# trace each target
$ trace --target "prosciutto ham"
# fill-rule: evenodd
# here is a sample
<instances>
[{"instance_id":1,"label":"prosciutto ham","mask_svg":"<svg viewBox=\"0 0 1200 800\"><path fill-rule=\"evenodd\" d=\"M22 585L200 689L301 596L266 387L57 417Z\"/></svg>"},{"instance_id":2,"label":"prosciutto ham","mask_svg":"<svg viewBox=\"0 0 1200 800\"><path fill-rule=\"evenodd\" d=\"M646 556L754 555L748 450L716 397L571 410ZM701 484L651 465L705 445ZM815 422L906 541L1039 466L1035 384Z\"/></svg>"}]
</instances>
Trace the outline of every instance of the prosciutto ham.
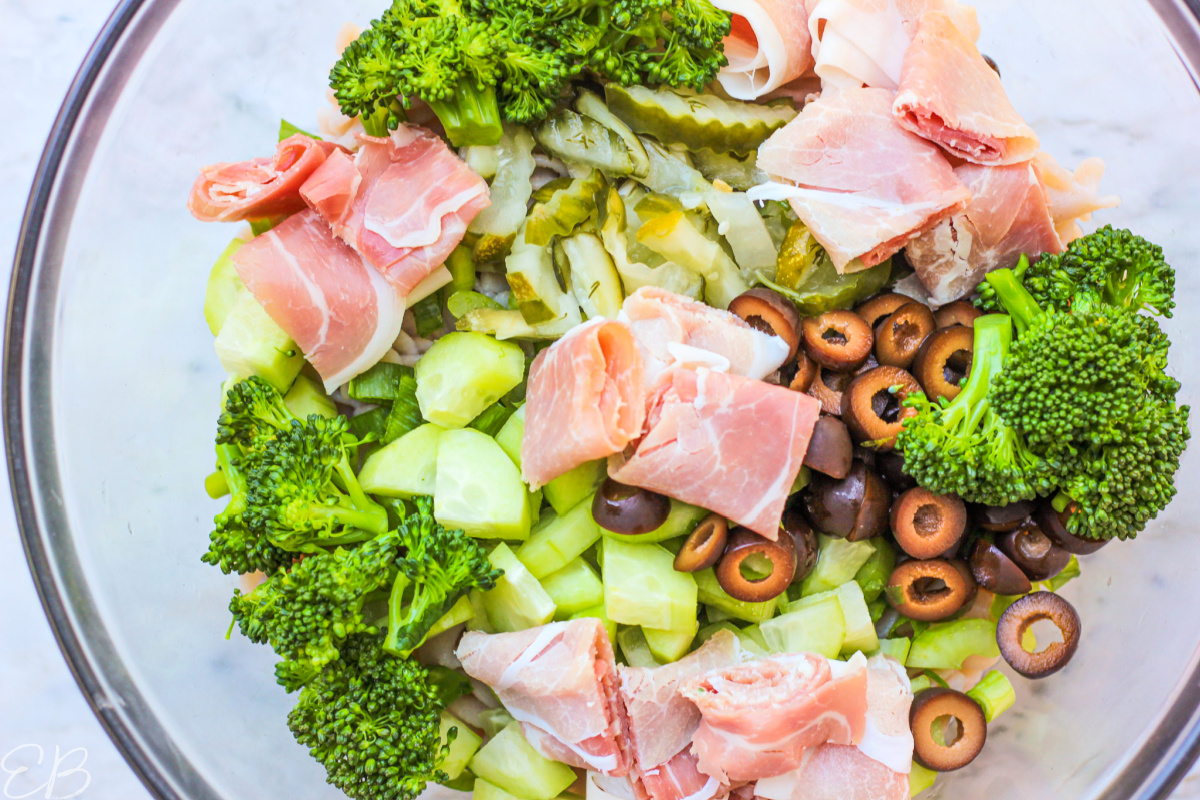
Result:
<instances>
[{"instance_id":1,"label":"prosciutto ham","mask_svg":"<svg viewBox=\"0 0 1200 800\"><path fill-rule=\"evenodd\" d=\"M714 6L732 14L730 34L724 39L724 50L729 64L719 72L717 79L730 96L742 100L755 100L800 77L813 66L805 3L801 0L715 0Z\"/></svg>"},{"instance_id":2,"label":"prosciutto ham","mask_svg":"<svg viewBox=\"0 0 1200 800\"><path fill-rule=\"evenodd\" d=\"M537 356L530 367L525 406L525 432L521 448L523 478L534 489L586 462L621 452L641 432L645 414L646 391L643 385L642 360L629 328L619 321L596 319L575 328Z\"/></svg>"},{"instance_id":3,"label":"prosciutto ham","mask_svg":"<svg viewBox=\"0 0 1200 800\"><path fill-rule=\"evenodd\" d=\"M545 757L612 776L628 775L630 760L624 748L626 738L617 695L617 672L612 649L602 623L598 619L586 618L508 633L492 634L465 632L456 652L465 672L493 689L509 713L519 722L529 743Z\"/></svg>"},{"instance_id":4,"label":"prosciutto ham","mask_svg":"<svg viewBox=\"0 0 1200 800\"><path fill-rule=\"evenodd\" d=\"M943 221L908 244L906 257L929 292L929 299L936 304L948 303L973 291L985 274L996 269L1015 266L1022 253L1034 257L1040 254L1061 252L1062 246L1055 227L1046 193L1033 166L1029 163L992 168L966 163L954 172L973 194L971 202L961 213Z\"/></svg>"},{"instance_id":5,"label":"prosciutto ham","mask_svg":"<svg viewBox=\"0 0 1200 800\"><path fill-rule=\"evenodd\" d=\"M659 288L646 286L639 289L624 300L618 319L629 326L642 357L644 383L652 390L663 372L673 366L691 367L704 366L760 380L776 371L787 359L788 347L782 339L755 329L734 314Z\"/></svg>"},{"instance_id":6,"label":"prosciutto ham","mask_svg":"<svg viewBox=\"0 0 1200 800\"><path fill-rule=\"evenodd\" d=\"M866 727L867 691L867 663L860 653L847 662L832 662L819 655L804 653L774 657L714 671L685 682L680 693L698 707L702 718L692 745L701 771L725 782L754 780L788 773L800 767L805 750L826 743L853 745L862 740Z\"/></svg>"},{"instance_id":7,"label":"prosciutto ham","mask_svg":"<svg viewBox=\"0 0 1200 800\"><path fill-rule=\"evenodd\" d=\"M667 372L649 400L644 435L625 452L609 459L608 474L616 481L656 491L714 511L775 541L786 501L801 466L821 405L811 397L763 382L702 368L694 370L676 368Z\"/></svg>"},{"instance_id":8,"label":"prosciutto ham","mask_svg":"<svg viewBox=\"0 0 1200 800\"><path fill-rule=\"evenodd\" d=\"M194 184L188 202L188 208L197 219L208 222L224 222L265 219L294 213L305 208L305 203L300 194L301 185L320 167L330 154L340 149L334 144L317 140L302 134L296 134L278 143L275 156L234 163L221 163L204 168Z\"/></svg>"},{"instance_id":9,"label":"prosciutto ham","mask_svg":"<svg viewBox=\"0 0 1200 800\"><path fill-rule=\"evenodd\" d=\"M916 34L905 55L899 89L892 109L901 126L939 145L958 158L982 165L1009 165L1028 161L1039 150L1038 137L1011 104L998 75L987 63L975 45L958 30L946 14L930 10L920 18Z\"/></svg>"},{"instance_id":10,"label":"prosciutto ham","mask_svg":"<svg viewBox=\"0 0 1200 800\"><path fill-rule=\"evenodd\" d=\"M303 199L326 219L336 234L374 266L405 296L442 264L463 237L471 220L490 203L486 182L451 151L441 139L423 128L400 126L390 138L361 137L362 145L353 159L344 156L322 165L301 188Z\"/></svg>"},{"instance_id":11,"label":"prosciutto ham","mask_svg":"<svg viewBox=\"0 0 1200 800\"><path fill-rule=\"evenodd\" d=\"M754 199L789 199L796 213L826 250L840 272L852 272L881 262L941 220L964 209L972 193L961 182L938 147L900 127L892 116L892 93L881 89L853 89L822 97L808 105L797 118L771 136L759 149L758 165L781 183L754 187L748 194Z\"/></svg>"},{"instance_id":12,"label":"prosciutto ham","mask_svg":"<svg viewBox=\"0 0 1200 800\"><path fill-rule=\"evenodd\" d=\"M693 735L701 720L699 709L680 695L678 690L684 681L712 670L730 667L742 662L742 651L736 636L728 631L719 631L700 648L676 662L656 668L619 667L620 695L626 711L633 763L633 784L637 797L655 800L708 800L727 789L719 781L699 771L696 758L690 751Z\"/></svg>"},{"instance_id":13,"label":"prosciutto ham","mask_svg":"<svg viewBox=\"0 0 1200 800\"><path fill-rule=\"evenodd\" d=\"M400 333L405 307L403 298L351 248L334 238L328 226L317 213L310 210L298 213L242 246L231 258L243 282L273 320L295 341L331 391L380 360Z\"/></svg>"}]
</instances>

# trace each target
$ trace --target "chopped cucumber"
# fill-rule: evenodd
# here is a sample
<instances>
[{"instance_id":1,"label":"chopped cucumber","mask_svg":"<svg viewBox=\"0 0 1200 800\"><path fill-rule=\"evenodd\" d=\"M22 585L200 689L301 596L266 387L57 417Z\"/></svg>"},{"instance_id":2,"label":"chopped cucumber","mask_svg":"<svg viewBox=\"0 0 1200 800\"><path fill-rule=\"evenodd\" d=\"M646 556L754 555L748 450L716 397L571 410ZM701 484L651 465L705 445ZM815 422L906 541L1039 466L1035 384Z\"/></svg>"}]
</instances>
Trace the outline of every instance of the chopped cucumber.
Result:
<instances>
[{"instance_id":1,"label":"chopped cucumber","mask_svg":"<svg viewBox=\"0 0 1200 800\"><path fill-rule=\"evenodd\" d=\"M286 407L300 419L305 419L314 414L326 418L333 418L339 415L336 405L325 393L322 386L305 375L300 373L296 378L291 387L283 398Z\"/></svg>"},{"instance_id":2,"label":"chopped cucumber","mask_svg":"<svg viewBox=\"0 0 1200 800\"><path fill-rule=\"evenodd\" d=\"M479 723L485 737L490 740L515 720L505 708L501 707L489 708L479 712Z\"/></svg>"},{"instance_id":3,"label":"chopped cucumber","mask_svg":"<svg viewBox=\"0 0 1200 800\"><path fill-rule=\"evenodd\" d=\"M604 603L603 585L594 569L581 558L575 558L561 569L542 578L540 582L557 607L556 614L561 618L567 618L576 613Z\"/></svg>"},{"instance_id":4,"label":"chopped cucumber","mask_svg":"<svg viewBox=\"0 0 1200 800\"><path fill-rule=\"evenodd\" d=\"M379 403L396 400L400 395L402 380L405 376L412 377L414 371L409 367L386 362L382 362L375 365L365 372L351 379L347 385L347 393L351 398L366 402Z\"/></svg>"},{"instance_id":5,"label":"chopped cucumber","mask_svg":"<svg viewBox=\"0 0 1200 800\"><path fill-rule=\"evenodd\" d=\"M623 542L641 544L662 542L689 534L709 512L705 509L672 499L670 503L670 510L667 518L659 528L644 534L634 534L630 535L620 534L601 528L601 534L610 538L616 538Z\"/></svg>"},{"instance_id":6,"label":"chopped cucumber","mask_svg":"<svg viewBox=\"0 0 1200 800\"><path fill-rule=\"evenodd\" d=\"M298 346L266 312L248 290L236 298L215 340L216 353L223 368L235 378L260 377L282 393L287 391L305 363Z\"/></svg>"},{"instance_id":7,"label":"chopped cucumber","mask_svg":"<svg viewBox=\"0 0 1200 800\"><path fill-rule=\"evenodd\" d=\"M602 459L585 463L554 479L543 487L546 499L558 514L563 514L577 506L585 498L590 499L597 487L606 475L607 462ZM520 424L523 431L523 417Z\"/></svg>"},{"instance_id":8,"label":"chopped cucumber","mask_svg":"<svg viewBox=\"0 0 1200 800\"><path fill-rule=\"evenodd\" d=\"M694 619L692 625L677 631L652 629L643 627L642 632L652 655L661 663L670 663L678 660L688 653L698 631L698 624Z\"/></svg>"},{"instance_id":9,"label":"chopped cucumber","mask_svg":"<svg viewBox=\"0 0 1200 800\"><path fill-rule=\"evenodd\" d=\"M513 463L493 439L474 429L464 428L445 431L438 442L434 500L434 514L437 521L448 527L459 528L470 535L482 538L527 539L530 532L530 509L527 489Z\"/></svg>"},{"instance_id":10,"label":"chopped cucumber","mask_svg":"<svg viewBox=\"0 0 1200 800\"><path fill-rule=\"evenodd\" d=\"M621 280L613 261L596 233L582 232L560 240L559 244L565 256L565 276L577 302L589 319L600 317L615 319L620 310L624 297Z\"/></svg>"},{"instance_id":11,"label":"chopped cucumber","mask_svg":"<svg viewBox=\"0 0 1200 800\"><path fill-rule=\"evenodd\" d=\"M484 594L483 601L488 620L495 631L510 632L543 625L551 621L555 612L555 603L537 580L524 566L503 542L495 548L489 556L490 563L495 567L504 571L504 575L498 579L495 587Z\"/></svg>"},{"instance_id":12,"label":"chopped cucumber","mask_svg":"<svg viewBox=\"0 0 1200 800\"><path fill-rule=\"evenodd\" d=\"M932 787L937 779L939 773L922 766L914 761L909 775L910 797L914 797Z\"/></svg>"},{"instance_id":13,"label":"chopped cucumber","mask_svg":"<svg viewBox=\"0 0 1200 800\"><path fill-rule=\"evenodd\" d=\"M359 482L367 493L393 497L406 498L422 495L436 496L436 480L439 443L446 429L431 423L427 423L377 450L367 458L359 475Z\"/></svg>"},{"instance_id":14,"label":"chopped cucumber","mask_svg":"<svg viewBox=\"0 0 1200 800\"><path fill-rule=\"evenodd\" d=\"M826 536L821 534L818 543L818 558L813 570L802 582L800 591L802 597L832 590L852 579L875 551L874 545L866 541L857 542Z\"/></svg>"},{"instance_id":15,"label":"chopped cucumber","mask_svg":"<svg viewBox=\"0 0 1200 800\"><path fill-rule=\"evenodd\" d=\"M617 636L617 640L622 654L630 667L641 668L654 668L661 665L650 650L642 629L636 626L621 628Z\"/></svg>"},{"instance_id":16,"label":"chopped cucumber","mask_svg":"<svg viewBox=\"0 0 1200 800\"><path fill-rule=\"evenodd\" d=\"M522 799L487 781L477 777L472 792L472 800L522 800Z\"/></svg>"},{"instance_id":17,"label":"chopped cucumber","mask_svg":"<svg viewBox=\"0 0 1200 800\"><path fill-rule=\"evenodd\" d=\"M962 619L933 624L914 637L906 664L909 668L926 669L960 669L965 658L974 655L993 657L1000 655L996 639L996 624L990 620L972 619Z\"/></svg>"},{"instance_id":18,"label":"chopped cucumber","mask_svg":"<svg viewBox=\"0 0 1200 800\"><path fill-rule=\"evenodd\" d=\"M602 573L604 577L605 603L609 618L619 623L663 630L684 630L695 621L697 612L697 585L691 574L674 571L672 554L661 546L653 544L630 544L609 537L604 543L602 555Z\"/></svg>"},{"instance_id":19,"label":"chopped cucumber","mask_svg":"<svg viewBox=\"0 0 1200 800\"><path fill-rule=\"evenodd\" d=\"M756 603L737 600L726 593L719 583L713 570L710 568L693 574L697 586L700 601L713 608L719 609L733 618L755 623L761 623L772 618L777 610L776 600ZM710 610L709 619L715 621Z\"/></svg>"},{"instance_id":20,"label":"chopped cucumber","mask_svg":"<svg viewBox=\"0 0 1200 800\"><path fill-rule=\"evenodd\" d=\"M845 631L842 652L849 655L859 650L865 653L872 652L878 648L879 642L861 587L855 581L848 581L836 589L802 598L789 606L788 611L798 610L830 596L837 597L843 616Z\"/></svg>"},{"instance_id":21,"label":"chopped cucumber","mask_svg":"<svg viewBox=\"0 0 1200 800\"><path fill-rule=\"evenodd\" d=\"M604 100L597 94L584 88L579 94L575 104L577 112L594 120L619 136L629 150L633 164L632 176L644 178L648 174L649 160L645 149L637 135L609 109Z\"/></svg>"},{"instance_id":22,"label":"chopped cucumber","mask_svg":"<svg viewBox=\"0 0 1200 800\"><path fill-rule=\"evenodd\" d=\"M640 158L635 164L635 154L621 136L596 120L567 109L559 109L551 114L533 129L533 135L546 151L568 163L601 170L610 175L630 176L640 169L642 176L646 174L647 165ZM646 157L643 150L641 157Z\"/></svg>"},{"instance_id":23,"label":"chopped cucumber","mask_svg":"<svg viewBox=\"0 0 1200 800\"><path fill-rule=\"evenodd\" d=\"M476 611L468 595L463 595L435 622L426 635L424 642L456 626L470 621L475 617Z\"/></svg>"},{"instance_id":24,"label":"chopped cucumber","mask_svg":"<svg viewBox=\"0 0 1200 800\"><path fill-rule=\"evenodd\" d=\"M1015 690L1008 678L1001 672L993 670L987 673L976 686L965 693L983 708L986 722L990 723L1015 703L1016 697Z\"/></svg>"},{"instance_id":25,"label":"chopped cucumber","mask_svg":"<svg viewBox=\"0 0 1200 800\"><path fill-rule=\"evenodd\" d=\"M896 659L902 666L906 664L912 641L910 638L895 638L893 639L879 639L878 652Z\"/></svg>"},{"instance_id":26,"label":"chopped cucumber","mask_svg":"<svg viewBox=\"0 0 1200 800\"><path fill-rule=\"evenodd\" d=\"M846 635L845 619L839 598L831 593L819 598L812 598L807 605L760 624L760 629L767 644L768 651L775 654L809 652L821 654L829 658L837 658L842 650Z\"/></svg>"},{"instance_id":27,"label":"chopped cucumber","mask_svg":"<svg viewBox=\"0 0 1200 800\"><path fill-rule=\"evenodd\" d=\"M484 592L477 590L472 590L467 596L473 611L473 616L467 621L467 629L473 631L480 631L486 633L495 633L496 631L489 621L487 616L486 605L484 601Z\"/></svg>"},{"instance_id":28,"label":"chopped cucumber","mask_svg":"<svg viewBox=\"0 0 1200 800\"><path fill-rule=\"evenodd\" d=\"M547 517L541 521L518 551L518 556L535 577L543 578L565 567L599 540L601 535L599 527L591 517L591 498L586 498L565 514Z\"/></svg>"},{"instance_id":29,"label":"chopped cucumber","mask_svg":"<svg viewBox=\"0 0 1200 800\"><path fill-rule=\"evenodd\" d=\"M618 627L616 623L612 621L607 617L603 603L580 611L570 615L570 619L596 618L600 620L604 626L611 644L616 647L617 641Z\"/></svg>"},{"instance_id":30,"label":"chopped cucumber","mask_svg":"<svg viewBox=\"0 0 1200 800\"><path fill-rule=\"evenodd\" d=\"M440 722L440 736L444 745L448 740L450 729L456 729L454 740L450 742L448 751L441 765L450 780L456 779L462 774L473 757L482 745L482 738L459 719L447 711L442 711Z\"/></svg>"},{"instance_id":31,"label":"chopped cucumber","mask_svg":"<svg viewBox=\"0 0 1200 800\"><path fill-rule=\"evenodd\" d=\"M929 672L923 672L910 679L910 686L914 696L927 689L932 688L936 685L946 685L939 678L936 684L929 676L936 674Z\"/></svg>"},{"instance_id":32,"label":"chopped cucumber","mask_svg":"<svg viewBox=\"0 0 1200 800\"><path fill-rule=\"evenodd\" d=\"M521 732L519 723L513 721L479 750L472 759L469 766L476 776L524 800L552 800L576 780L575 772L567 765L547 759L536 751L527 741Z\"/></svg>"},{"instance_id":33,"label":"chopped cucumber","mask_svg":"<svg viewBox=\"0 0 1200 800\"><path fill-rule=\"evenodd\" d=\"M415 369L416 393L422 416L427 420L449 428L461 428L519 384L524 379L525 355L517 345L500 341L483 334L456 331L441 338L418 361Z\"/></svg>"},{"instance_id":34,"label":"chopped cucumber","mask_svg":"<svg viewBox=\"0 0 1200 800\"><path fill-rule=\"evenodd\" d=\"M882 594L895 567L896 561L895 551L891 544L881 537L877 537L867 541L873 547L873 552L855 574L854 579L861 587L863 595L868 603L876 601Z\"/></svg>"},{"instance_id":35,"label":"chopped cucumber","mask_svg":"<svg viewBox=\"0 0 1200 800\"><path fill-rule=\"evenodd\" d=\"M207 284L203 309L205 319L213 336L217 336L239 296L245 293L246 289L237 272L231 257L246 242L239 238L233 240L221 254L211 269Z\"/></svg>"},{"instance_id":36,"label":"chopped cucumber","mask_svg":"<svg viewBox=\"0 0 1200 800\"><path fill-rule=\"evenodd\" d=\"M521 466L521 449L524 427L525 408L523 404L508 418L495 437L496 441L510 458L519 470Z\"/></svg>"}]
</instances>

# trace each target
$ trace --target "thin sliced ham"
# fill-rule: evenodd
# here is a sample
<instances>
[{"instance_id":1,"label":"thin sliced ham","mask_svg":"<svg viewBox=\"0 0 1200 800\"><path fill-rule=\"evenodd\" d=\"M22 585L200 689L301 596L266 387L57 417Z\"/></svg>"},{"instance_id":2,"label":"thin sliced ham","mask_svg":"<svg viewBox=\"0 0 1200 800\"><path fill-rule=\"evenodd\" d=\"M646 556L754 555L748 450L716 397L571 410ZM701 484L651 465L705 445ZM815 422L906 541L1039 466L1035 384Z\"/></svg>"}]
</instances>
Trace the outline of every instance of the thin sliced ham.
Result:
<instances>
[{"instance_id":1,"label":"thin sliced ham","mask_svg":"<svg viewBox=\"0 0 1200 800\"><path fill-rule=\"evenodd\" d=\"M714 6L732 14L730 34L724 39L724 50L729 64L718 73L717 79L730 96L742 100L756 100L804 74L813 64L805 3L801 0L715 0Z\"/></svg>"},{"instance_id":2,"label":"thin sliced ham","mask_svg":"<svg viewBox=\"0 0 1200 800\"><path fill-rule=\"evenodd\" d=\"M655 386L662 373L673 366L686 367L707 366L714 369L761 380L773 373L786 361L789 350L782 338L757 330L732 313L656 287L645 286L639 289L625 299L618 319L629 325L642 357L644 380L648 388Z\"/></svg>"},{"instance_id":3,"label":"thin sliced ham","mask_svg":"<svg viewBox=\"0 0 1200 800\"><path fill-rule=\"evenodd\" d=\"M756 380L702 368L694 370L675 368L666 373L648 401L644 435L625 452L610 458L607 472L615 481L655 491L716 512L772 540L777 540L784 506L803 461L821 406L811 397Z\"/></svg>"},{"instance_id":4,"label":"thin sliced ham","mask_svg":"<svg viewBox=\"0 0 1200 800\"><path fill-rule=\"evenodd\" d=\"M809 104L797 118L771 136L759 149L758 166L781 182L754 187L748 194L754 199L787 199L816 239L824 246L840 272L851 272L882 262L926 230L965 207L972 195L957 177L940 148L899 126L892 116L892 93L881 89L853 89L825 96Z\"/></svg>"},{"instance_id":5,"label":"thin sliced ham","mask_svg":"<svg viewBox=\"0 0 1200 800\"><path fill-rule=\"evenodd\" d=\"M1099 195L1099 184L1105 172L1105 162L1099 158L1086 158L1074 172L1063 167L1050 155L1044 151L1037 154L1033 162L1034 167L1045 190L1057 231L1064 247L1084 234L1078 223L1090 221L1093 212L1118 206L1121 201L1118 195Z\"/></svg>"},{"instance_id":6,"label":"thin sliced ham","mask_svg":"<svg viewBox=\"0 0 1200 800\"><path fill-rule=\"evenodd\" d=\"M451 151L441 139L423 128L401 126L388 138L360 137L363 143L350 165L348 158L338 160L312 176L300 191L306 201L324 216L339 237L356 249L405 296L444 262L463 237L472 219L490 203L487 183Z\"/></svg>"},{"instance_id":7,"label":"thin sliced ham","mask_svg":"<svg viewBox=\"0 0 1200 800\"><path fill-rule=\"evenodd\" d=\"M973 194L970 204L960 213L943 221L908 244L905 254L935 304L944 304L965 296L974 290L987 272L1015 265L1022 254L1035 257L1043 253L1060 253L1062 249L1045 191L1032 164L1025 163L1002 167L987 167L965 163L954 172Z\"/></svg>"},{"instance_id":8,"label":"thin sliced ham","mask_svg":"<svg viewBox=\"0 0 1200 800\"><path fill-rule=\"evenodd\" d=\"M233 163L222 163L205 167L193 185L188 204L189 210L198 220L224 222L265 219L292 214L306 208L300 193L300 187L338 147L333 143L315 140L303 134L295 134L279 143L274 156Z\"/></svg>"},{"instance_id":9,"label":"thin sliced ham","mask_svg":"<svg viewBox=\"0 0 1200 800\"><path fill-rule=\"evenodd\" d=\"M602 623L598 619L586 618L508 633L492 634L465 632L456 652L466 674L492 687L508 712L520 723L529 743L545 757L581 768L617 777L629 774L629 757L624 748L626 739L617 693L617 673L612 648Z\"/></svg>"},{"instance_id":10,"label":"thin sliced ham","mask_svg":"<svg viewBox=\"0 0 1200 800\"><path fill-rule=\"evenodd\" d=\"M246 243L231 258L243 282L275 322L295 341L331 391L379 361L388 351L401 330L405 306L402 296L353 250L335 238L318 213L308 210L293 215L272 229Z\"/></svg>"},{"instance_id":11,"label":"thin sliced ham","mask_svg":"<svg viewBox=\"0 0 1200 800\"><path fill-rule=\"evenodd\" d=\"M867 663L860 653L847 662L832 662L819 655L804 653L771 657L742 665L716 670L685 682L680 693L698 707L702 718L692 744L701 771L724 782L756 780L789 773L800 766L805 750L826 743L853 745L862 740L866 725L867 695Z\"/></svg>"},{"instance_id":12,"label":"thin sliced ham","mask_svg":"<svg viewBox=\"0 0 1200 800\"><path fill-rule=\"evenodd\" d=\"M641 432L645 415L646 390L643 385L643 362L629 328L619 321L596 319L575 328L537 356L530 367L525 406L525 432L521 448L523 478L534 490L583 463L621 452Z\"/></svg>"},{"instance_id":13,"label":"thin sliced ham","mask_svg":"<svg viewBox=\"0 0 1200 800\"><path fill-rule=\"evenodd\" d=\"M699 771L695 756L690 751L693 735L701 720L699 709L679 694L679 688L685 680L717 669L734 666L744 661L743 652L736 636L730 631L719 631L696 651L673 663L655 668L619 667L620 697L625 707L632 755L634 787L638 797L656 800L706 800L728 790L721 782Z\"/></svg>"},{"instance_id":14,"label":"thin sliced ham","mask_svg":"<svg viewBox=\"0 0 1200 800\"><path fill-rule=\"evenodd\" d=\"M930 10L920 18L916 34L905 55L899 90L893 105L893 113L903 127L937 144L956 157L973 163L994 166L1026 162L1039 151L1037 135L1013 107L997 73L987 63L974 43L963 35L946 14Z\"/></svg>"}]
</instances>

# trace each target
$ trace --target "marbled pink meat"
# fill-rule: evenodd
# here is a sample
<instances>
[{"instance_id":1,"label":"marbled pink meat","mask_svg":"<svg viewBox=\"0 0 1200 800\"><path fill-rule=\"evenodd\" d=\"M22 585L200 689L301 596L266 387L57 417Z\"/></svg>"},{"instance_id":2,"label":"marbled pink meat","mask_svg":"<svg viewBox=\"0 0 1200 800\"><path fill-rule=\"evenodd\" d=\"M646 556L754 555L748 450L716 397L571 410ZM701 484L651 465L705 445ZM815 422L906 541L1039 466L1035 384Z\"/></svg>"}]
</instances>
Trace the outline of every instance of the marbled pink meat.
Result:
<instances>
[{"instance_id":1,"label":"marbled pink meat","mask_svg":"<svg viewBox=\"0 0 1200 800\"><path fill-rule=\"evenodd\" d=\"M188 204L189 210L198 220L223 222L264 219L296 213L306 207L299 188L326 159L330 154L341 149L332 143L315 140L302 134L295 134L279 143L274 156L233 163L223 163L205 167L193 185Z\"/></svg>"}]
</instances>

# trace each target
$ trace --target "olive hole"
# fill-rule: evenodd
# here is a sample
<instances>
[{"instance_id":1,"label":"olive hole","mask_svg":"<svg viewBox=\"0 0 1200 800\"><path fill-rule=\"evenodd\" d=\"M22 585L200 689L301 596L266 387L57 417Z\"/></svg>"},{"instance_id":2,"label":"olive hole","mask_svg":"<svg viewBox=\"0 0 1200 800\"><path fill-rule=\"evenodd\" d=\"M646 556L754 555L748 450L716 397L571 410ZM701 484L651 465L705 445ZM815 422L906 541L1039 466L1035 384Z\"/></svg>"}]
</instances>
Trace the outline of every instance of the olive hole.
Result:
<instances>
[{"instance_id":1,"label":"olive hole","mask_svg":"<svg viewBox=\"0 0 1200 800\"><path fill-rule=\"evenodd\" d=\"M822 333L821 338L828 342L838 345L843 345L847 344L847 338L843 332L832 328L830 328Z\"/></svg>"},{"instance_id":2,"label":"olive hole","mask_svg":"<svg viewBox=\"0 0 1200 800\"><path fill-rule=\"evenodd\" d=\"M931 725L931 736L935 743L943 747L953 747L962 737L962 727L958 719L952 715L945 715L935 718Z\"/></svg>"},{"instance_id":3,"label":"olive hole","mask_svg":"<svg viewBox=\"0 0 1200 800\"><path fill-rule=\"evenodd\" d=\"M923 537L933 536L941 530L943 523L942 511L935 505L926 503L918 508L913 519L913 526L918 534Z\"/></svg>"},{"instance_id":4,"label":"olive hole","mask_svg":"<svg viewBox=\"0 0 1200 800\"><path fill-rule=\"evenodd\" d=\"M969 373L972 361L972 352L964 350L957 350L948 356L943 367L943 378L948 384L959 386Z\"/></svg>"},{"instance_id":5,"label":"olive hole","mask_svg":"<svg viewBox=\"0 0 1200 800\"><path fill-rule=\"evenodd\" d=\"M901 403L895 395L886 389L882 389L872 396L871 405L872 413L888 424L895 423L899 418L901 410Z\"/></svg>"},{"instance_id":6,"label":"olive hole","mask_svg":"<svg viewBox=\"0 0 1200 800\"><path fill-rule=\"evenodd\" d=\"M1056 644L1061 644L1066 642L1062 632L1050 618L1038 618L1027 629L1022 638L1022 646L1028 653L1041 653Z\"/></svg>"},{"instance_id":7,"label":"olive hole","mask_svg":"<svg viewBox=\"0 0 1200 800\"><path fill-rule=\"evenodd\" d=\"M745 318L744 320L748 325L756 330L764 333L773 335L776 333L774 329L762 316L753 315Z\"/></svg>"},{"instance_id":8,"label":"olive hole","mask_svg":"<svg viewBox=\"0 0 1200 800\"><path fill-rule=\"evenodd\" d=\"M756 552L747 555L739 564L739 570L742 577L749 582L757 583L770 578L774 571L774 562L764 554Z\"/></svg>"},{"instance_id":9,"label":"olive hole","mask_svg":"<svg viewBox=\"0 0 1200 800\"><path fill-rule=\"evenodd\" d=\"M701 525L692 534L695 538L695 549L702 549L708 545L714 533L715 529L715 525Z\"/></svg>"},{"instance_id":10,"label":"olive hole","mask_svg":"<svg viewBox=\"0 0 1200 800\"><path fill-rule=\"evenodd\" d=\"M926 576L918 578L911 584L913 593L919 601L926 602L951 592L946 583L941 578Z\"/></svg>"}]
</instances>

